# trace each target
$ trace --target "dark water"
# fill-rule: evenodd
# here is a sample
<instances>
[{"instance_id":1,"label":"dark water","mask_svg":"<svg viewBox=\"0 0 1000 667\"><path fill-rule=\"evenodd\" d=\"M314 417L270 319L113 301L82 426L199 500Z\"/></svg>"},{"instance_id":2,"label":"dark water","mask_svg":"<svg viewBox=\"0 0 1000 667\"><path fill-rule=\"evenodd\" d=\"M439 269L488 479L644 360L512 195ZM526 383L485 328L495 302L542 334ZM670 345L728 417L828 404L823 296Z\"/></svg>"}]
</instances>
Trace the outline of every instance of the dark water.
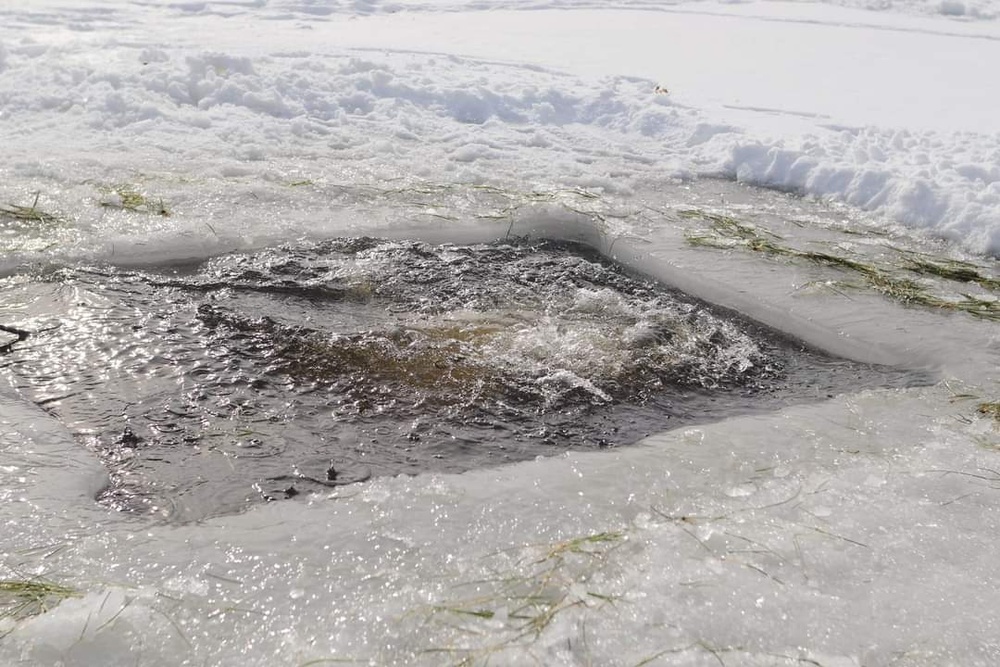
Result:
<instances>
[{"instance_id":1,"label":"dark water","mask_svg":"<svg viewBox=\"0 0 1000 667\"><path fill-rule=\"evenodd\" d=\"M119 509L188 519L238 510L254 502L282 499L382 475L465 470L579 449L618 447L665 428L808 401L866 387L907 385L921 380L914 374L832 358L629 273L582 246L525 239L466 247L356 238L221 257L196 265L149 269L63 268L6 279L0 302L19 317L6 326L32 333L18 342L12 333L0 342L0 370L23 394L60 418L109 467L113 481L100 500Z\"/></svg>"}]
</instances>

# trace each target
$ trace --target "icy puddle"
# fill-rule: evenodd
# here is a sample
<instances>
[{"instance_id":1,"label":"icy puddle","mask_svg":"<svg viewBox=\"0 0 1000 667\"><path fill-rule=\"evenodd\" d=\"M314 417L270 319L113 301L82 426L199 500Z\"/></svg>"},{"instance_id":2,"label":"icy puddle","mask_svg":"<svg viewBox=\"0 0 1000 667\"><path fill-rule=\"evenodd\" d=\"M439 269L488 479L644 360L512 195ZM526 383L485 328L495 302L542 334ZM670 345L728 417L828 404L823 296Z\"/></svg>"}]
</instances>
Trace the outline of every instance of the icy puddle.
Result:
<instances>
[{"instance_id":1,"label":"icy puddle","mask_svg":"<svg viewBox=\"0 0 1000 667\"><path fill-rule=\"evenodd\" d=\"M16 327L32 333L16 343L8 334L0 369L20 392L59 418L110 469L112 482L99 499L117 508L186 520L236 511L256 502L284 499L384 475L466 470L578 449L616 448L663 429L825 398L870 387L900 387L922 382L921 374L831 357L629 272L581 245L525 239L464 246L352 238L219 257L199 264L140 270L66 269L9 278L0 298L26 314Z\"/></svg>"}]
</instances>

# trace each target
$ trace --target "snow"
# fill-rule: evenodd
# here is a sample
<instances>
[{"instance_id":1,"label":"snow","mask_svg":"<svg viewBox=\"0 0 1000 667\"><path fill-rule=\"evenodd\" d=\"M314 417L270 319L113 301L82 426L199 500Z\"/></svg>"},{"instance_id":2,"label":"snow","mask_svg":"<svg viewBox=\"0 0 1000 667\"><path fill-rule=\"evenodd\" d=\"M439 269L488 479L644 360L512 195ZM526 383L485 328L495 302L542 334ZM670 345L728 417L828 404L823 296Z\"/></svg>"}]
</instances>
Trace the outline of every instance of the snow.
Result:
<instances>
[{"instance_id":1,"label":"snow","mask_svg":"<svg viewBox=\"0 0 1000 667\"><path fill-rule=\"evenodd\" d=\"M415 1L240 0L195 2L32 0L0 3L0 204L32 205L59 218L47 225L0 221L0 276L54 262L147 263L212 255L300 238L368 233L461 241L532 231L585 240L646 273L838 354L929 369L940 381L927 388L860 392L805 406L655 435L635 446L593 455L576 454L461 475L379 479L306 500L281 502L187 526L110 514L92 502L105 473L55 419L0 387L0 577L43 576L78 587L82 594L28 620L0 619L0 662L15 665L257 665L349 660L372 664L475 664L992 665L1000 662L996 599L998 423L975 411L977 401L998 400L1000 336L995 323L897 305L877 295L816 292L827 276L818 269L689 247L681 219L634 213L661 207L717 204L732 213L797 221L793 235L850 227L840 244L879 252L883 242L992 265L1000 254L1000 94L993 71L1000 62L1000 4L994 0L692 3L562 0ZM806 201L741 189L732 181L807 195ZM155 202L142 211L126 211L123 187ZM19 304L0 306L0 323L18 322ZM495 219L475 219L488 198Z\"/></svg>"},{"instance_id":2,"label":"snow","mask_svg":"<svg viewBox=\"0 0 1000 667\"><path fill-rule=\"evenodd\" d=\"M325 3L157 5L107 2L92 10L67 9L74 21L60 22L5 10L7 64L0 86L8 187L13 192L39 191L64 213L80 218L78 183L129 179L161 168L172 176L215 180L225 189L239 176L287 174L309 168L308 178L342 181L448 173L451 181L508 183L515 179L628 192L665 178L713 175L843 201L872 213L873 224L923 228L980 253L1000 254L997 93L982 68L1000 60L1000 28L994 21L957 21L802 3L688 4L616 9L495 8L490 11L455 6L363 15ZM40 180L55 150L73 171L47 182Z\"/></svg>"}]
</instances>

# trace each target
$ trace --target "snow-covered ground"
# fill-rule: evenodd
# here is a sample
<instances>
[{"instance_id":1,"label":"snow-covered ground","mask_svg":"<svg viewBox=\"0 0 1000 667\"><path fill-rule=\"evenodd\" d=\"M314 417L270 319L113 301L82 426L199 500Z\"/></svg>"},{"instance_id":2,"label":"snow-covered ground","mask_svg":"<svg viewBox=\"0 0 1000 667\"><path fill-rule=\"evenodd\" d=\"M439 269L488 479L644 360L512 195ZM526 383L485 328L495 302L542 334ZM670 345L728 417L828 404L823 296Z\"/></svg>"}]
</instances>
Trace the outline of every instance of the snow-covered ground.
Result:
<instances>
[{"instance_id":1,"label":"snow-covered ground","mask_svg":"<svg viewBox=\"0 0 1000 667\"><path fill-rule=\"evenodd\" d=\"M343 6L330 2L107 3L8 3L2 12L0 101L6 195L28 204L37 190L42 204L94 231L90 242L136 231L84 203L109 184L128 181L173 200L180 218L226 216L256 186L307 181L319 184L368 183L419 178L470 183L536 183L630 192L693 175L714 175L839 200L873 213L872 225L901 224L945 236L978 253L1000 254L1000 91L990 72L1000 60L1000 26L994 21L904 15L805 3L623 5L615 8L502 5ZM328 203L327 193L310 196L269 195L287 229L301 231ZM246 223L228 233L241 238L266 233Z\"/></svg>"},{"instance_id":2,"label":"snow-covered ground","mask_svg":"<svg viewBox=\"0 0 1000 667\"><path fill-rule=\"evenodd\" d=\"M844 293L824 267L693 246L685 239L700 222L680 210L717 211L779 231L791 245L815 243L880 262L902 249L973 262L994 279L1000 248L1000 31L998 2L612 2L236 0L216 1L0 1L0 205L44 212L40 220L0 219L0 275L16 280L22 266L86 260L134 264L197 257L295 239L368 233L459 240L532 232L583 238L632 266L840 354L932 369L942 380L932 387L837 396L822 404L665 433L612 453L568 456L461 475L381 479L301 502L282 502L184 527L110 514L91 500L104 481L100 468L49 415L0 388L0 579L42 576L82 592L28 621L0 618L0 663L31 665L480 664L661 665L992 665L1000 663L1000 616L994 558L1000 547L1000 425L975 407L1000 398L1000 329L995 321L901 305L870 291ZM22 326L28 304L3 303L0 324ZM804 199L739 187L734 181L808 196Z\"/></svg>"}]
</instances>

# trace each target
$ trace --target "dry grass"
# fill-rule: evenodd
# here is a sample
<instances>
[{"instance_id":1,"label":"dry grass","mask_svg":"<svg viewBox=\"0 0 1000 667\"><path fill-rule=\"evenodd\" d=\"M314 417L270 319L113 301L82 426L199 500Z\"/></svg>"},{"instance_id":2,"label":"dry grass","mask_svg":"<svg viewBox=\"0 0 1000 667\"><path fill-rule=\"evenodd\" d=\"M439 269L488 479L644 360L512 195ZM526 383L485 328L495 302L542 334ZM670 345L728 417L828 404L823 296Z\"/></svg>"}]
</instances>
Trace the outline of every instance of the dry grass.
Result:
<instances>
[{"instance_id":1,"label":"dry grass","mask_svg":"<svg viewBox=\"0 0 1000 667\"><path fill-rule=\"evenodd\" d=\"M13 204L0 204L0 218L4 218L17 221L26 222L33 222L43 224L59 222L57 216L44 211L38 208L38 202L41 194L36 192L33 202L30 206L24 206Z\"/></svg>"},{"instance_id":2,"label":"dry grass","mask_svg":"<svg viewBox=\"0 0 1000 667\"><path fill-rule=\"evenodd\" d=\"M990 417L997 422L1000 423L1000 401L994 401L992 402L982 402L977 407L977 412L983 416Z\"/></svg>"},{"instance_id":3,"label":"dry grass","mask_svg":"<svg viewBox=\"0 0 1000 667\"><path fill-rule=\"evenodd\" d=\"M39 578L0 579L0 617L12 618L16 620L45 612L66 598L79 596L79 592L72 588Z\"/></svg>"},{"instance_id":4,"label":"dry grass","mask_svg":"<svg viewBox=\"0 0 1000 667\"><path fill-rule=\"evenodd\" d=\"M172 213L167 207L162 198L153 199L138 191L134 186L127 184L120 184L102 189L104 196L100 202L100 206L107 208L122 210L139 213L169 217Z\"/></svg>"},{"instance_id":5,"label":"dry grass","mask_svg":"<svg viewBox=\"0 0 1000 667\"><path fill-rule=\"evenodd\" d=\"M903 304L948 311L962 312L981 319L1000 321L1000 295L976 295L960 293L954 297L946 298L934 294L921 283L899 274L903 271L925 276L935 276L948 281L963 283L974 283L991 292L1000 293L1000 281L986 275L972 264L950 260L938 260L899 250L903 257L898 266L878 266L859 258L825 252L803 250L779 243L781 236L739 221L732 217L698 210L680 211L681 217L705 221L708 229L688 233L686 238L689 243L696 246L723 249L741 248L771 256L805 260L851 273L862 280L862 285Z\"/></svg>"},{"instance_id":6,"label":"dry grass","mask_svg":"<svg viewBox=\"0 0 1000 667\"><path fill-rule=\"evenodd\" d=\"M984 275L980 268L968 262L947 259L942 260L910 252L901 251L906 257L903 266L909 271L922 275L931 275L955 282L977 284L985 289L993 291L1000 291L1000 280Z\"/></svg>"}]
</instances>

